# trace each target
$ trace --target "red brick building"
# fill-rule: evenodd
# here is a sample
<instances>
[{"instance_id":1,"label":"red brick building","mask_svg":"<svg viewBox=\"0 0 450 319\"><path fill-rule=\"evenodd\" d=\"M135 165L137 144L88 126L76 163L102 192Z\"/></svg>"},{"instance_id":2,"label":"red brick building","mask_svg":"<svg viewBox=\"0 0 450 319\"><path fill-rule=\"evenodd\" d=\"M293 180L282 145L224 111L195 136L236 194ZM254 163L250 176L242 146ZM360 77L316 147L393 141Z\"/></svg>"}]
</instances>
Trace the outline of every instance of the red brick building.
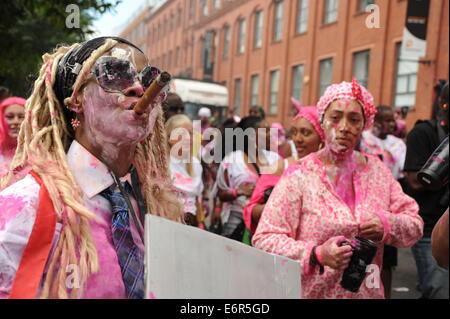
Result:
<instances>
[{"instance_id":1,"label":"red brick building","mask_svg":"<svg viewBox=\"0 0 450 319\"><path fill-rule=\"evenodd\" d=\"M131 18L129 23L121 33L120 36L128 40L136 45L141 48L144 52L148 51L148 44L149 46L147 35L147 25L146 21L147 15L151 12L152 8L143 6L142 11L136 12L134 17Z\"/></svg>"},{"instance_id":2,"label":"red brick building","mask_svg":"<svg viewBox=\"0 0 450 319\"><path fill-rule=\"evenodd\" d=\"M234 107L242 115L248 114L249 105L262 105L271 121L279 121L285 124L289 121L291 108L290 97L295 96L305 105L315 104L326 86L331 83L350 80L354 75L370 89L377 104L411 107L408 122L409 127L418 119L430 118L433 99L433 86L438 79L449 79L449 16L449 0L431 0L427 39L427 55L418 63L399 58L407 7L407 0L167 0L158 7L148 12L144 20L147 26L146 47L151 63L159 66L178 76L211 80L228 85L230 96L230 107ZM379 7L379 27L369 28L365 21L375 13L366 11L367 5L374 3Z\"/></svg>"}]
</instances>

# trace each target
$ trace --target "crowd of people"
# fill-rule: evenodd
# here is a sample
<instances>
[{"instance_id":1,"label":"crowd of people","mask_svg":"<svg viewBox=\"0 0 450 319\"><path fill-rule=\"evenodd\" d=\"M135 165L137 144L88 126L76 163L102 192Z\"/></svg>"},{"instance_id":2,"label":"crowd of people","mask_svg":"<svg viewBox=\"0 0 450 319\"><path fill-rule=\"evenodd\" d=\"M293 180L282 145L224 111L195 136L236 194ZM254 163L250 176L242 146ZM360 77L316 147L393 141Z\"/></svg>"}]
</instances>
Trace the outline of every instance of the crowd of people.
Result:
<instances>
[{"instance_id":1,"label":"crowd of people","mask_svg":"<svg viewBox=\"0 0 450 319\"><path fill-rule=\"evenodd\" d=\"M398 248L411 247L417 266L420 290L424 298L448 298L448 186L433 192L418 182L417 173L448 134L448 83L440 87L434 119L418 122L407 135L405 122L394 107L384 105L376 106L370 92L355 80L330 85L315 106L302 106L298 100L291 99L294 115L286 130L281 123L270 123L262 107L252 106L247 116L241 118L232 112L220 120L208 107L199 108L197 123L185 114L185 104L175 92L162 92L146 112L137 115L132 108L161 71L148 67L148 58L132 43L118 37L103 37L70 46L62 46L46 55L31 94L27 99L12 96L6 88L0 87L0 261L0 298L144 298L143 225L144 215L149 213L236 240L267 252L282 255L298 261L302 266L302 298L390 298L393 268L397 265ZM355 250L350 244L356 237L368 240L379 246L372 264L379 268L381 284L376 288L363 285L355 293L341 287L341 276L351 263ZM67 265L80 266L81 279L78 287L67 287Z\"/></svg>"}]
</instances>

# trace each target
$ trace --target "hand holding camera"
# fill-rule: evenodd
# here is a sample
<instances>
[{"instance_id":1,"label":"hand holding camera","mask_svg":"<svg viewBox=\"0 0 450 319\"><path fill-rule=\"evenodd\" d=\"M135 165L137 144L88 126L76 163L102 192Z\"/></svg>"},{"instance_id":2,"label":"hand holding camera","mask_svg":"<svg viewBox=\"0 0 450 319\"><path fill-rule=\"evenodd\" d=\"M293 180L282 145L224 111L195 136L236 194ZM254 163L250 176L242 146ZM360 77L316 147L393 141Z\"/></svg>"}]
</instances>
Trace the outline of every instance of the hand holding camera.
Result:
<instances>
[{"instance_id":1,"label":"hand holding camera","mask_svg":"<svg viewBox=\"0 0 450 319\"><path fill-rule=\"evenodd\" d=\"M317 247L316 252L317 255L320 256L320 261L322 262L323 266L327 266L334 269L339 270L343 270L348 267L352 254L352 247L348 246L342 246L342 243L348 242L348 239L343 236L337 236L329 239L323 244Z\"/></svg>"}]
</instances>

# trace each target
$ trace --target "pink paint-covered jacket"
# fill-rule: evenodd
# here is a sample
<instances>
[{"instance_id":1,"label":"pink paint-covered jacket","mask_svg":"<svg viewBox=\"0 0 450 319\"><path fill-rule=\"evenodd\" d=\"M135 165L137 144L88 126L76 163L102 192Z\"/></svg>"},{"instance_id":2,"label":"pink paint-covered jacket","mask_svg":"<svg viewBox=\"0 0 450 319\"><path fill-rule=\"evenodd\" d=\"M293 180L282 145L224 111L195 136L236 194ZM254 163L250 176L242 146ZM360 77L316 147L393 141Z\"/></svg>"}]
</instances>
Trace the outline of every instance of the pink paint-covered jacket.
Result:
<instances>
[{"instance_id":1,"label":"pink paint-covered jacket","mask_svg":"<svg viewBox=\"0 0 450 319\"><path fill-rule=\"evenodd\" d=\"M117 299L126 298L126 295L116 252L112 239L111 225L112 209L110 204L100 193L114 182L106 166L74 140L67 154L69 167L74 175L75 179L83 192L86 207L97 216L99 220L90 220L90 226L91 234L97 249L99 265L99 271L88 278L83 298L92 299L104 299L108 298ZM39 204L39 197L40 185L30 174L28 176L0 192L0 299L8 297L23 253L31 234ZM132 236L137 246L143 253L144 247L132 218L130 218ZM54 238L53 249L56 245L61 228L61 223L57 222ZM130 194L130 200L136 212L140 211L136 201ZM129 173L120 180L132 182Z\"/></svg>"},{"instance_id":2,"label":"pink paint-covered jacket","mask_svg":"<svg viewBox=\"0 0 450 319\"><path fill-rule=\"evenodd\" d=\"M367 165L354 173L355 211L351 211L335 191L326 173L325 168L314 152L288 168L273 191L265 208L252 241L254 247L300 261L302 268L302 297L311 299L322 298L384 298L383 286L379 275L382 266L383 244L379 245L378 251L373 263L376 267L371 268L358 293L353 293L343 289L340 285L343 272L326 266L324 274L320 275L318 267L309 266L310 255L313 247L322 244L331 237L340 236L351 238L358 235L362 215L367 212L377 214L385 223L384 243L398 247L409 247L422 237L423 222L418 213L418 205L413 199L404 194L399 184L393 177L389 169L377 158L369 156Z\"/></svg>"}]
</instances>

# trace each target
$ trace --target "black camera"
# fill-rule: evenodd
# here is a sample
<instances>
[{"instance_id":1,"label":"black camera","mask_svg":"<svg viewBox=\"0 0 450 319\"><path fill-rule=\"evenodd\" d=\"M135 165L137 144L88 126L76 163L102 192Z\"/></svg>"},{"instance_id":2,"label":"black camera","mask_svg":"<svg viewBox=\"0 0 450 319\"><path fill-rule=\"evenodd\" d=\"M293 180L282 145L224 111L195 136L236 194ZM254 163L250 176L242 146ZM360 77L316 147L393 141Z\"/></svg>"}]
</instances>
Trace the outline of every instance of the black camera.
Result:
<instances>
[{"instance_id":1,"label":"black camera","mask_svg":"<svg viewBox=\"0 0 450 319\"><path fill-rule=\"evenodd\" d=\"M263 201L264 199L264 204L267 203L268 200L274 188L275 187L271 187L267 189L264 192Z\"/></svg>"},{"instance_id":2,"label":"black camera","mask_svg":"<svg viewBox=\"0 0 450 319\"><path fill-rule=\"evenodd\" d=\"M448 185L449 173L449 137L447 136L431 156L426 163L422 168L417 176L418 180L428 189L432 191L437 191Z\"/></svg>"},{"instance_id":3,"label":"black camera","mask_svg":"<svg viewBox=\"0 0 450 319\"><path fill-rule=\"evenodd\" d=\"M366 276L366 270L367 266L371 264L377 252L378 247L376 243L370 240L359 237L354 237L350 243L344 242L339 246L350 245L352 248L353 254L350 261L349 265L345 270L343 274L341 282L341 286L345 289L354 293L358 292Z\"/></svg>"}]
</instances>

